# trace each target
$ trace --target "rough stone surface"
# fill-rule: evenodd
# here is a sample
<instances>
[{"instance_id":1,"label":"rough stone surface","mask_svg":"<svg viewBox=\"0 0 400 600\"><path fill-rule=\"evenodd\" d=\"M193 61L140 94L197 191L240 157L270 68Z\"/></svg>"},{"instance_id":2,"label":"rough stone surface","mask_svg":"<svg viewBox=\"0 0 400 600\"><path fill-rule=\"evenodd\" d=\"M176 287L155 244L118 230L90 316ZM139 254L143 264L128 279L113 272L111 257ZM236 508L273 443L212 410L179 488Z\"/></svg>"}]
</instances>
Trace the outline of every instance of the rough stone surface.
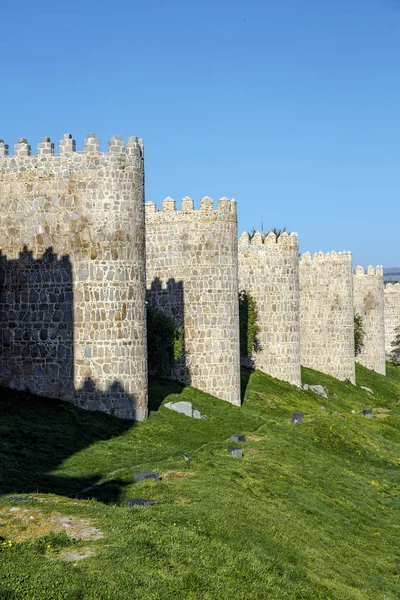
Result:
<instances>
[{"instance_id":1,"label":"rough stone surface","mask_svg":"<svg viewBox=\"0 0 400 600\"><path fill-rule=\"evenodd\" d=\"M302 257L300 261L300 317L301 359L302 365L322 372L342 380L348 379L355 384L354 329L353 286L352 256L350 252L333 252L329 254L318 253L313 256L307 252Z\"/></svg>"},{"instance_id":2,"label":"rough stone surface","mask_svg":"<svg viewBox=\"0 0 400 600\"><path fill-rule=\"evenodd\" d=\"M152 500L148 500L141 498L132 498L134 499L129 499L126 501L126 505L128 508L132 508L138 506L152 506L156 505L156 501Z\"/></svg>"},{"instance_id":3,"label":"rough stone surface","mask_svg":"<svg viewBox=\"0 0 400 600\"><path fill-rule=\"evenodd\" d=\"M272 232L265 236L258 232L251 239L247 233L242 234L239 240L238 250L239 254L239 289L249 292L256 302L260 330L258 337L260 348L251 358L253 365L262 371L277 378L301 387L300 344L299 285L298 238L296 232L289 235L285 232L278 237Z\"/></svg>"},{"instance_id":4,"label":"rough stone surface","mask_svg":"<svg viewBox=\"0 0 400 600\"><path fill-rule=\"evenodd\" d=\"M244 435L232 435L230 439L231 441L236 442L242 442L246 441L246 439Z\"/></svg>"},{"instance_id":5,"label":"rough stone surface","mask_svg":"<svg viewBox=\"0 0 400 600\"><path fill-rule=\"evenodd\" d=\"M193 413L193 408L191 403L186 401L182 401L174 403L172 402L165 403L164 407L177 412L185 415L192 418L194 416Z\"/></svg>"},{"instance_id":6,"label":"rough stone surface","mask_svg":"<svg viewBox=\"0 0 400 600\"><path fill-rule=\"evenodd\" d=\"M312 391L319 396L323 397L327 399L328 397L323 386L319 385L311 385L305 384L303 387L304 390L310 390Z\"/></svg>"},{"instance_id":7,"label":"rough stone surface","mask_svg":"<svg viewBox=\"0 0 400 600\"><path fill-rule=\"evenodd\" d=\"M372 394L374 394L374 391L369 388L364 386L359 386L363 389L367 391Z\"/></svg>"},{"instance_id":8,"label":"rough stone surface","mask_svg":"<svg viewBox=\"0 0 400 600\"><path fill-rule=\"evenodd\" d=\"M364 409L363 412L363 416L368 418L372 418L372 409Z\"/></svg>"},{"instance_id":9,"label":"rough stone surface","mask_svg":"<svg viewBox=\"0 0 400 600\"><path fill-rule=\"evenodd\" d=\"M392 350L392 343L396 336L396 328L400 326L400 283L393 284L387 284L384 289L385 315L385 349L387 358L389 361Z\"/></svg>"},{"instance_id":10,"label":"rough stone surface","mask_svg":"<svg viewBox=\"0 0 400 600\"><path fill-rule=\"evenodd\" d=\"M366 274L363 267L358 266L353 280L354 288L354 311L362 317L365 334L364 337L364 345L360 354L356 357L356 361L364 366L381 374L386 376L385 349L384 299L383 268L382 266L373 267L369 266Z\"/></svg>"},{"instance_id":11,"label":"rough stone surface","mask_svg":"<svg viewBox=\"0 0 400 600\"><path fill-rule=\"evenodd\" d=\"M68 400L83 408L108 412L120 417L142 419L147 415L147 382L145 318L144 180L143 149L137 138L129 138L127 148L118 136L113 136L107 153L99 152L99 141L91 133L85 141L83 152L77 152L74 140L67 134L60 143L60 155L53 155L54 147L48 138L43 138L36 156L31 156L31 148L23 138L16 144L14 156L8 156L8 147L3 143L0 150L0 384L17 389L28 389L36 394Z\"/></svg>"},{"instance_id":12,"label":"rough stone surface","mask_svg":"<svg viewBox=\"0 0 400 600\"><path fill-rule=\"evenodd\" d=\"M243 453L242 449L238 448L231 448L231 447L227 449L227 451L228 453L234 456L241 457L243 456Z\"/></svg>"},{"instance_id":13,"label":"rough stone surface","mask_svg":"<svg viewBox=\"0 0 400 600\"><path fill-rule=\"evenodd\" d=\"M291 417L290 421L293 423L301 423L303 422L304 412L294 412Z\"/></svg>"},{"instance_id":14,"label":"rough stone surface","mask_svg":"<svg viewBox=\"0 0 400 600\"><path fill-rule=\"evenodd\" d=\"M153 479L160 480L160 476L158 472L150 471L151 470L146 470L146 471L134 473L134 480L137 481L142 481L148 479Z\"/></svg>"},{"instance_id":15,"label":"rough stone surface","mask_svg":"<svg viewBox=\"0 0 400 600\"><path fill-rule=\"evenodd\" d=\"M171 316L184 328L184 353L171 376L185 384L190 384L197 388L234 404L240 405L240 371L239 336L237 226L236 203L225 198L219 199L217 211L213 209L213 201L209 198L202 198L200 210L194 210L193 201L186 197L182 202L182 211L177 211L174 200L168 198L163 201L163 208L160 213L153 202L146 203L146 257L148 300L150 306Z\"/></svg>"}]
</instances>

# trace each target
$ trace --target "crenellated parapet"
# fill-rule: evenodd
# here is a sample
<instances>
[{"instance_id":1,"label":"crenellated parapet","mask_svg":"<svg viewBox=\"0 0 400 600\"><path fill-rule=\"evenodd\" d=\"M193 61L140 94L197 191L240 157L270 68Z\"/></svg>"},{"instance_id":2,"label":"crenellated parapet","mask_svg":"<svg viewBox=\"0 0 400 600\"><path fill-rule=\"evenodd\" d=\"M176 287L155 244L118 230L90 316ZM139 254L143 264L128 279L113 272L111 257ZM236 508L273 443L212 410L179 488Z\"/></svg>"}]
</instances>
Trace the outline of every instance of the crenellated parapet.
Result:
<instances>
[{"instance_id":1,"label":"crenellated parapet","mask_svg":"<svg viewBox=\"0 0 400 600\"><path fill-rule=\"evenodd\" d=\"M179 224L196 222L211 223L220 221L237 222L237 212L236 201L225 198L220 198L217 203L216 207L214 207L214 201L208 197L203 197L200 201L200 205L199 209L195 209L194 201L188 197L183 198L180 212L177 208L175 200L167 196L162 202L161 210L158 209L155 203L148 201L145 206L146 219L153 222L171 224L175 223Z\"/></svg>"},{"instance_id":2,"label":"crenellated parapet","mask_svg":"<svg viewBox=\"0 0 400 600\"><path fill-rule=\"evenodd\" d=\"M257 338L258 349L250 358L252 365L272 376L299 386L301 385L300 342L298 239L297 234L284 232L278 235L271 231L268 235L258 232L251 236L245 231L240 237L238 245L239 265L239 289L250 293L256 303L259 331Z\"/></svg>"},{"instance_id":3,"label":"crenellated parapet","mask_svg":"<svg viewBox=\"0 0 400 600\"><path fill-rule=\"evenodd\" d=\"M362 365L383 375L386 375L385 350L384 300L383 266L374 267L369 265L366 271L363 266L357 266L355 272L353 281L354 291L354 307L355 313L361 315L364 332L363 347L356 359Z\"/></svg>"},{"instance_id":4,"label":"crenellated parapet","mask_svg":"<svg viewBox=\"0 0 400 600\"><path fill-rule=\"evenodd\" d=\"M300 262L300 335L301 357L302 365L328 374L342 380L348 379L355 384L354 326L352 253L348 251L338 252L333 251L329 253L318 252L313 255L307 252L302 255Z\"/></svg>"},{"instance_id":5,"label":"crenellated parapet","mask_svg":"<svg viewBox=\"0 0 400 600\"><path fill-rule=\"evenodd\" d=\"M100 152L100 142L92 132L84 139L82 151L77 151L75 141L70 134L65 134L58 147L59 152L55 154L55 146L48 137L43 137L37 146L37 154L32 154L31 146L25 138L20 138L14 146L14 155L9 155L9 146L0 139L0 173L8 174L24 172L28 169L40 169L40 171L59 173L67 168L78 172L83 171L87 168L88 163L95 164L100 168L105 168L109 164L114 164L118 162L122 165L136 163L140 164L143 160L143 140L133 136L129 137L126 144L122 140L121 136L113 136L109 142L107 152Z\"/></svg>"},{"instance_id":6,"label":"crenellated parapet","mask_svg":"<svg viewBox=\"0 0 400 600\"><path fill-rule=\"evenodd\" d=\"M236 201L220 198L216 208L211 198L205 197L200 200L200 208L196 210L192 198L183 198L182 210L178 212L174 199L165 198L160 212L153 202L146 203L146 254L147 298L150 305L173 317L177 323L184 328L184 355L171 376L234 404L240 404L240 367L239 344L237 230ZM164 290L159 288L158 282L172 280L181 286Z\"/></svg>"},{"instance_id":7,"label":"crenellated parapet","mask_svg":"<svg viewBox=\"0 0 400 600\"><path fill-rule=\"evenodd\" d=\"M28 387L31 391L52 397L60 397L60 388L75 391L68 399L85 408L104 410L122 417L142 419L147 415L147 385L145 307L144 187L143 142L136 137L130 137L125 145L120 136L113 136L106 152L101 152L99 140L91 133L84 141L82 151L77 151L75 142L69 133L60 141L57 155L50 138L42 138L34 156L27 140L21 137L14 146L14 154L10 156L8 146L0 141L0 251L7 256L6 270L18 289L23 289L35 299L31 306L26 306L25 295L11 293L7 283L1 290L11 299L7 309L16 321L16 336L1 358L6 364L0 376L0 383L7 385L12 373L19 373L16 385ZM21 358L36 335L34 321L47 323L41 330L42 351L54 353L53 335L66 336L66 322L72 329L68 334L73 351L72 366L68 374L62 366L64 349L57 356L59 371L55 367L53 353L35 370L35 361L30 360L21 369ZM60 269L49 270L42 265L50 250L54 254L69 259L70 276ZM41 288L36 285L37 269L49 284L48 295L39 302ZM24 247L35 262L27 261ZM28 310L32 312L31 318L24 317ZM68 318L72 310L73 320Z\"/></svg>"},{"instance_id":8,"label":"crenellated parapet","mask_svg":"<svg viewBox=\"0 0 400 600\"><path fill-rule=\"evenodd\" d=\"M395 339L397 334L396 329L400 327L400 283L387 283L384 288L385 319L385 351L387 360L391 361L391 353L393 349L392 344Z\"/></svg>"}]
</instances>

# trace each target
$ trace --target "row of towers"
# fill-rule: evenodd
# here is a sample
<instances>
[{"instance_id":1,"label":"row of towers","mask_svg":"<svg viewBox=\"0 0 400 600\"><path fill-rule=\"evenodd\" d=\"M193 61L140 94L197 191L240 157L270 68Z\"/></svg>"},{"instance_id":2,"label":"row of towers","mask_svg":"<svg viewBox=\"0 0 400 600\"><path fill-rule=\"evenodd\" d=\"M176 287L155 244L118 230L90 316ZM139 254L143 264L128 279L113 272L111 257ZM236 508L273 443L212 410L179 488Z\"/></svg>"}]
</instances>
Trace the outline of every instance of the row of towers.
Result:
<instances>
[{"instance_id":1,"label":"row of towers","mask_svg":"<svg viewBox=\"0 0 400 600\"><path fill-rule=\"evenodd\" d=\"M222 197L215 208L212 199L203 197L198 210L190 198L183 198L181 211L170 197L164 200L160 211L153 202L144 203L144 157L142 140L130 136L126 145L118 135L110 140L107 152L101 152L99 140L90 133L79 152L69 133L60 142L58 155L50 138L43 138L34 156L26 139L19 140L11 157L8 146L0 139L0 384L74 402L77 406L107 412L122 418L145 419L147 412L146 306L165 313L184 329L184 351L170 376L238 406L241 402L238 292L245 289L255 300L258 316L258 348L250 358L254 366L275 377L301 386L301 364L355 383L354 346L354 310L362 315L366 334L360 363L380 373L385 373L385 334L384 311L387 319L386 352L400 319L400 286L387 286L385 312L382 268L352 271L351 253L305 254L299 262L297 234L277 233L237 236L236 202Z\"/></svg>"}]
</instances>

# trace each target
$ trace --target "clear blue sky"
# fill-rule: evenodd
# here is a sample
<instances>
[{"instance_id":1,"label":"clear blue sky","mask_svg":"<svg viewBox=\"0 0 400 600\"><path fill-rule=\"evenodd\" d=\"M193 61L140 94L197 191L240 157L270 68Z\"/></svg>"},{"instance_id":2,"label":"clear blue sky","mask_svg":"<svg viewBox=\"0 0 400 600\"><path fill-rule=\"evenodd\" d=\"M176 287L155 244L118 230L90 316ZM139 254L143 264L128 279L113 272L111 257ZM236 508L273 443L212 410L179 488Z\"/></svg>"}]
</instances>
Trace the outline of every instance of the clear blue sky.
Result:
<instances>
[{"instance_id":1,"label":"clear blue sky","mask_svg":"<svg viewBox=\"0 0 400 600\"><path fill-rule=\"evenodd\" d=\"M65 132L73 134L80 150L87 131L96 133L105 149L112 134L137 135L146 139L146 197L159 205L163 197L172 196L178 201L188 194L197 202L202 195L236 197L238 204L240 232L264 224L264 228L285 226L299 233L301 251L353 250L355 263L400 265L400 0L133 0L38 0L22 0L18 2L2 1L0 9L0 83L0 136L11 145L24 136L34 147L43 135L57 142Z\"/></svg>"}]
</instances>

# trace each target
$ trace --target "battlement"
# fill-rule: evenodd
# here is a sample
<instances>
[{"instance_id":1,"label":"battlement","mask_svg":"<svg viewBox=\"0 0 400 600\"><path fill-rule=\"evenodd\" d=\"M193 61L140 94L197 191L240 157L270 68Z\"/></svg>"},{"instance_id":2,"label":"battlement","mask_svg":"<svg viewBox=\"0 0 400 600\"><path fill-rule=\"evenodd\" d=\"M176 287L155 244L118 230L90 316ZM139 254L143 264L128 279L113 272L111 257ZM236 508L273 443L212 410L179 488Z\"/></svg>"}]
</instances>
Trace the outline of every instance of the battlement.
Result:
<instances>
[{"instance_id":1,"label":"battlement","mask_svg":"<svg viewBox=\"0 0 400 600\"><path fill-rule=\"evenodd\" d=\"M147 220L169 222L190 222L194 220L209 222L223 220L236 221L237 217L237 212L236 201L223 197L218 200L217 208L214 208L214 201L208 197L201 198L200 203L200 208L196 210L192 199L188 197L183 198L181 211L177 210L175 200L167 196L162 202L162 208L160 212L155 203L150 201L145 203L145 212Z\"/></svg>"},{"instance_id":2,"label":"battlement","mask_svg":"<svg viewBox=\"0 0 400 600\"><path fill-rule=\"evenodd\" d=\"M356 268L355 272L355 276L358 277L363 277L374 276L383 277L383 266L379 265L374 268L373 266L369 265L366 272L363 266L358 265Z\"/></svg>"},{"instance_id":3,"label":"battlement","mask_svg":"<svg viewBox=\"0 0 400 600\"><path fill-rule=\"evenodd\" d=\"M258 231L251 236L248 232L243 232L238 242L241 247L246 246L256 246L275 247L277 246L296 249L298 248L298 234L295 232L289 234L285 231L278 235L271 231L267 235Z\"/></svg>"},{"instance_id":4,"label":"battlement","mask_svg":"<svg viewBox=\"0 0 400 600\"><path fill-rule=\"evenodd\" d=\"M315 263L321 264L322 263L330 264L337 263L345 264L352 261L352 251L342 251L338 252L334 251L326 253L321 251L313 254L309 252L305 252L302 256L300 260L300 265L303 265Z\"/></svg>"},{"instance_id":5,"label":"battlement","mask_svg":"<svg viewBox=\"0 0 400 600\"><path fill-rule=\"evenodd\" d=\"M387 283L384 288L385 293L400 293L400 283L398 282L396 283Z\"/></svg>"},{"instance_id":6,"label":"battlement","mask_svg":"<svg viewBox=\"0 0 400 600\"><path fill-rule=\"evenodd\" d=\"M59 144L59 154L55 154L55 146L48 137L43 137L37 146L37 155L32 155L31 146L26 138L19 138L14 147L14 155L9 154L9 145L0 139L0 168L4 173L15 172L29 168L48 166L55 167L66 160L74 165L78 165L85 161L85 156L91 160L95 158L100 160L109 157L126 157L126 161L130 159L143 159L144 151L143 140L134 136L129 137L126 146L120 135L114 135L108 143L108 152L100 152L100 142L93 133L89 133L84 141L82 151L76 151L76 143L71 134L65 134Z\"/></svg>"}]
</instances>

